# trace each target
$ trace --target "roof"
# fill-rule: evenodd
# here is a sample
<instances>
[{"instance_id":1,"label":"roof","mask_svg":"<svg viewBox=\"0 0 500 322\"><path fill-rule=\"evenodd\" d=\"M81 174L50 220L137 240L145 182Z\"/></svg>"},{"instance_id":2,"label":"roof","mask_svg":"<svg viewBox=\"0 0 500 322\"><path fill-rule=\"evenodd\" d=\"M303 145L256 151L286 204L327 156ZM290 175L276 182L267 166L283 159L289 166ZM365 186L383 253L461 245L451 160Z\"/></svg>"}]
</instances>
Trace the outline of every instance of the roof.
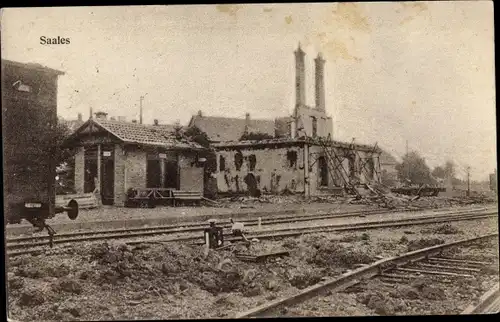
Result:
<instances>
[{"instance_id":1,"label":"roof","mask_svg":"<svg viewBox=\"0 0 500 322\"><path fill-rule=\"evenodd\" d=\"M310 139L301 138L297 138L293 139L289 138L273 138L275 139L260 140L256 141L252 140L236 141L232 141L224 142L213 144L214 148L227 148L250 147L257 146L276 145L280 144L285 145L291 145L302 144L307 142L311 145L321 145L320 140L309 138ZM382 151L378 148L374 150L374 146L360 144L353 144L345 142L337 141L330 141L330 142L323 140L323 142L329 142L325 144L328 146L350 149L348 148L354 148L358 150L376 153L380 153Z\"/></svg>"},{"instance_id":2,"label":"roof","mask_svg":"<svg viewBox=\"0 0 500 322\"><path fill-rule=\"evenodd\" d=\"M131 123L105 119L90 119L74 132L68 140L76 137L84 131L90 124L94 124L113 135L119 140L125 143L130 143L144 145L150 145L174 149L205 149L204 147L184 137L182 138L177 138L174 133L174 125L148 125L135 123Z\"/></svg>"},{"instance_id":3,"label":"roof","mask_svg":"<svg viewBox=\"0 0 500 322\"><path fill-rule=\"evenodd\" d=\"M249 119L249 123L246 129L247 119L220 117L195 115L192 118L189 126L195 126L206 133L211 141L213 142L234 141L239 140L246 130L249 134L250 132L257 133L255 132L263 133L274 136L275 132L275 124L274 120Z\"/></svg>"},{"instance_id":4,"label":"roof","mask_svg":"<svg viewBox=\"0 0 500 322\"><path fill-rule=\"evenodd\" d=\"M2 60L2 67L4 64L8 65L24 68L38 71L48 73L50 73L58 75L62 75L66 74L62 71L61 71L47 67L37 63L24 63L3 59Z\"/></svg>"}]
</instances>

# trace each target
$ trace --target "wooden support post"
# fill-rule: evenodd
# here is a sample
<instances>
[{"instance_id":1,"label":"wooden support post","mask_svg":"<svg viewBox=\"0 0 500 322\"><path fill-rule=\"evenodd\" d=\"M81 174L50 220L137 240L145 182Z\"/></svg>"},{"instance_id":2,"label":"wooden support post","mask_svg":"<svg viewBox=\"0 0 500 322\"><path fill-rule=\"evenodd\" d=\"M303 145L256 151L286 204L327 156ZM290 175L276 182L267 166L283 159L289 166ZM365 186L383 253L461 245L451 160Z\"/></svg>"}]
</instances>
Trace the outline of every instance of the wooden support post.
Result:
<instances>
[{"instance_id":1,"label":"wooden support post","mask_svg":"<svg viewBox=\"0 0 500 322\"><path fill-rule=\"evenodd\" d=\"M165 164L166 160L161 158L160 159L160 187L164 188L165 186L165 176L166 166Z\"/></svg>"},{"instance_id":2,"label":"wooden support post","mask_svg":"<svg viewBox=\"0 0 500 322\"><path fill-rule=\"evenodd\" d=\"M102 205L101 194L102 189L102 185L101 180L102 182L101 173L102 170L101 167L102 153L101 144L98 144L97 147L97 180L96 187L95 187L97 191L97 197L99 205L100 206Z\"/></svg>"}]
</instances>

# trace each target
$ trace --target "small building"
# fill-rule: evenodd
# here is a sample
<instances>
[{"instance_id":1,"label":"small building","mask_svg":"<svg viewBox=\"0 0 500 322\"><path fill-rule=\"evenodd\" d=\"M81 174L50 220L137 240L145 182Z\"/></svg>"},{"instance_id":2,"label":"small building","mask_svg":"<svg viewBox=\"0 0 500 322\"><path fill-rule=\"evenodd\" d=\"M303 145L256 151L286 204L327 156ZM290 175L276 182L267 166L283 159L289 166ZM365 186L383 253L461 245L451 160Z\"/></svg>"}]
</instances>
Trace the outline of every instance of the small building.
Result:
<instances>
[{"instance_id":1,"label":"small building","mask_svg":"<svg viewBox=\"0 0 500 322\"><path fill-rule=\"evenodd\" d=\"M172 125L161 125L156 122L153 126L107 119L106 113L100 112L80 126L67 140L65 144L76 149L75 164L75 189L77 193L85 193L94 192L97 187L100 192L103 204L124 206L129 188L164 188L202 193L204 184L204 156L207 150L198 144L178 135Z\"/></svg>"}]
</instances>

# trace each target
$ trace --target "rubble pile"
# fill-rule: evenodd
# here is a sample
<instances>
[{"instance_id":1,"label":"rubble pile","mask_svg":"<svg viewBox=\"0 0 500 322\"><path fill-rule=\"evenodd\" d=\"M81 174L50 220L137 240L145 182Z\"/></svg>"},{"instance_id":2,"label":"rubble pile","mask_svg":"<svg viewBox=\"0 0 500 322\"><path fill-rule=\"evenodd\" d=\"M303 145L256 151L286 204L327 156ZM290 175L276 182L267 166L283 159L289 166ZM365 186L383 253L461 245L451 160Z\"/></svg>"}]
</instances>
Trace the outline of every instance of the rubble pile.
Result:
<instances>
[{"instance_id":1,"label":"rubble pile","mask_svg":"<svg viewBox=\"0 0 500 322\"><path fill-rule=\"evenodd\" d=\"M484 194L480 194L468 197L463 197L419 196L421 195L411 196L405 195L392 192L388 187L378 183L373 183L357 187L358 195L349 200L349 204L377 205L379 207L391 209L403 209L434 208L451 207L478 204L484 204L498 202L494 197Z\"/></svg>"},{"instance_id":2,"label":"rubble pile","mask_svg":"<svg viewBox=\"0 0 500 322\"><path fill-rule=\"evenodd\" d=\"M226 198L222 198L218 200L220 205L227 207L231 206L235 206L243 208L251 208L256 205L263 204L288 205L298 205L320 203L330 203L334 204L345 203L350 199L347 197L326 195L324 196L311 196L310 198L306 198L301 194L295 194L293 195L262 195L259 197L241 196Z\"/></svg>"},{"instance_id":3,"label":"rubble pile","mask_svg":"<svg viewBox=\"0 0 500 322\"><path fill-rule=\"evenodd\" d=\"M346 291L355 296L357 302L365 305L372 310L371 314L384 315L403 315L452 314L457 314L467 305L471 294L476 298L480 296L491 287L491 283L477 279L463 279L451 284L444 284L436 280L423 277L413 281L409 284L391 284L385 283L377 279L366 281L348 289Z\"/></svg>"},{"instance_id":4,"label":"rubble pile","mask_svg":"<svg viewBox=\"0 0 500 322\"><path fill-rule=\"evenodd\" d=\"M58 253L48 251L43 255L14 257L8 264L9 309L15 320L105 320L205 318L228 317L264 302L292 294L328 278L334 278L348 271L384 258L405 252L411 248L420 248L442 243L442 240L422 240L419 234L421 227L401 242L404 231L395 229L355 233L327 233L306 235L296 238L256 242L248 246L233 244L223 249L206 251L204 247L181 243L146 242L132 246L121 243L79 244L59 249ZM445 234L437 236L447 241L461 239L478 233L482 228L478 225L466 231L464 222L456 225L463 231L463 235ZM400 303L389 301L393 307L378 308L384 299L373 295L373 299L365 299L378 312L398 312ZM243 261L238 254L258 255L275 253L285 250L289 252L288 256L270 256L262 261ZM478 260L484 259L486 253L493 258L497 255L494 250L489 254L484 247L468 250L477 256ZM439 298L439 292L428 291L428 296ZM413 289L403 294L418 293L423 291ZM422 302L426 295L419 295Z\"/></svg>"}]
</instances>

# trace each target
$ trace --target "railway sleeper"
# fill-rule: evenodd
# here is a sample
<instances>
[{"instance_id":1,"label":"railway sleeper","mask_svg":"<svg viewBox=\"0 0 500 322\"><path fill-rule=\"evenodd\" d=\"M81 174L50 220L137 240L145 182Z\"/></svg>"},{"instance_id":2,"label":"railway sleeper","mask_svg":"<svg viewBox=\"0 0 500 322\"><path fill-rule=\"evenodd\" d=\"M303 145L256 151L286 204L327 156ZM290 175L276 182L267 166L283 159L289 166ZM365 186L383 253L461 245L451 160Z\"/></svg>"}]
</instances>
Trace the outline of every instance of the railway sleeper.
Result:
<instances>
[{"instance_id":1,"label":"railway sleeper","mask_svg":"<svg viewBox=\"0 0 500 322\"><path fill-rule=\"evenodd\" d=\"M386 273L382 275L379 277L396 278L413 281L414 280L418 280L423 278L424 277L420 275L408 274L398 274L398 272L389 272L391 273ZM430 275L431 276L427 276L424 278L439 282L448 283L452 283L452 280L448 277L443 278L442 276L438 276Z\"/></svg>"},{"instance_id":2,"label":"railway sleeper","mask_svg":"<svg viewBox=\"0 0 500 322\"><path fill-rule=\"evenodd\" d=\"M427 259L431 261L451 263L474 266L480 266L489 265L493 264L491 262L477 261L473 261L465 259L455 258L435 257L431 257Z\"/></svg>"},{"instance_id":3,"label":"railway sleeper","mask_svg":"<svg viewBox=\"0 0 500 322\"><path fill-rule=\"evenodd\" d=\"M481 269L475 268L467 268L463 267L449 266L434 264L424 263L420 262L415 264L417 265L417 266L425 268L431 268L436 269L440 271L459 272L469 272L478 273L482 270Z\"/></svg>"},{"instance_id":4,"label":"railway sleeper","mask_svg":"<svg viewBox=\"0 0 500 322\"><path fill-rule=\"evenodd\" d=\"M420 269L410 268L397 268L396 271L399 272L405 272L416 273L432 275L453 276L453 277L474 278L474 276L469 274L464 274L448 272L437 271Z\"/></svg>"}]
</instances>

